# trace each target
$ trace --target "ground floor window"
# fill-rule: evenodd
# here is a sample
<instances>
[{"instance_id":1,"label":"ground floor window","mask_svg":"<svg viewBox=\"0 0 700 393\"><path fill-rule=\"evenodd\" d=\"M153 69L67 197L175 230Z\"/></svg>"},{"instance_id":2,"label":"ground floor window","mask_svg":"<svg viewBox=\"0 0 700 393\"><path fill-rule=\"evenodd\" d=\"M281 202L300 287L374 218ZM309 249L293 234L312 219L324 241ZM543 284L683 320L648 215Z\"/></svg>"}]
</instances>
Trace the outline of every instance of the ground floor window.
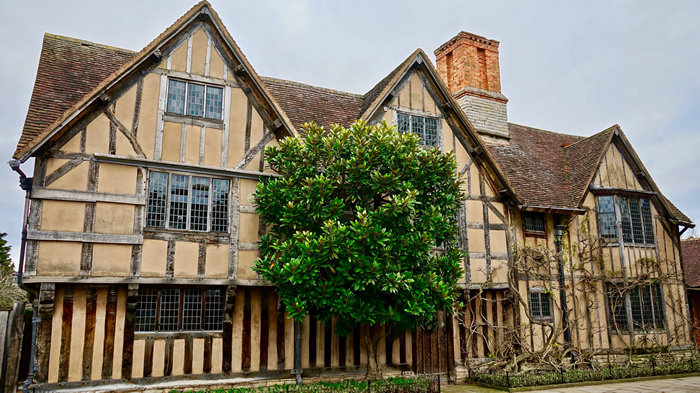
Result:
<instances>
[{"instance_id":1,"label":"ground floor window","mask_svg":"<svg viewBox=\"0 0 700 393\"><path fill-rule=\"evenodd\" d=\"M552 317L551 306L551 302L549 294L543 290L539 290L532 288L530 294L530 306L531 316L536 319L544 319Z\"/></svg>"},{"instance_id":2,"label":"ground floor window","mask_svg":"<svg viewBox=\"0 0 700 393\"><path fill-rule=\"evenodd\" d=\"M163 332L186 331L213 331L222 330L224 303L223 290L216 288L212 289L192 288L155 288L143 287L139 293L139 298L135 315L135 332L150 332L159 331Z\"/></svg>"},{"instance_id":3,"label":"ground floor window","mask_svg":"<svg viewBox=\"0 0 700 393\"><path fill-rule=\"evenodd\" d=\"M611 329L629 332L631 321L633 331L643 331L661 329L665 329L664 310L662 296L662 289L660 283L642 285L631 288L625 288L624 284L610 283L607 286L608 312Z\"/></svg>"}]
</instances>

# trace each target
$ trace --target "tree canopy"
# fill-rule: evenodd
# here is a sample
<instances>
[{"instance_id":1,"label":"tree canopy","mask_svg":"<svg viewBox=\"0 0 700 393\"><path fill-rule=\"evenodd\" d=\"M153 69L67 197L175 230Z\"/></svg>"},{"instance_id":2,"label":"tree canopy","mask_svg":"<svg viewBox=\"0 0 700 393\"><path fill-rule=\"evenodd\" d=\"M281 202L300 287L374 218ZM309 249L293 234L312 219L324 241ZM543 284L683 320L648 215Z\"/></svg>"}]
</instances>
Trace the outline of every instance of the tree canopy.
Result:
<instances>
[{"instance_id":1,"label":"tree canopy","mask_svg":"<svg viewBox=\"0 0 700 393\"><path fill-rule=\"evenodd\" d=\"M348 129L335 125L328 131L312 123L304 125L306 136L285 138L278 146L268 147L265 152L267 163L281 176L259 181L255 195L256 210L270 231L261 238L260 256L253 269L263 278L277 285L277 292L291 317L300 320L312 311L326 327L335 316L337 333L343 336L352 332L356 325L376 326L387 324L401 329L430 324L440 309L450 311L457 295L457 281L462 275L461 263L463 256L457 244L458 223L455 216L464 198L453 152L444 154L437 149L425 149L416 135L409 133L402 134L383 123L374 127L358 120Z\"/></svg>"}]
</instances>

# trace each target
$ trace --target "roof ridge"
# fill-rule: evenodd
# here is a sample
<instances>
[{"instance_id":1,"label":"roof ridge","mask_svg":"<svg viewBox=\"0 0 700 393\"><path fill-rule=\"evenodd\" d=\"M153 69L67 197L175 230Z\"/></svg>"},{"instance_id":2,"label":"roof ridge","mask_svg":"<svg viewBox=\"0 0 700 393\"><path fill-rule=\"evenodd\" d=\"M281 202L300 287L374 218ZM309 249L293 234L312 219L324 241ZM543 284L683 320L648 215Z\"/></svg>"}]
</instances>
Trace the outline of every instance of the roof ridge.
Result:
<instances>
[{"instance_id":1,"label":"roof ridge","mask_svg":"<svg viewBox=\"0 0 700 393\"><path fill-rule=\"evenodd\" d=\"M511 122L506 123L512 125L516 126L525 127L532 130L558 135L573 137L582 138L586 138L584 137L579 135L569 134L558 132L537 128L525 125ZM578 143L579 141L575 142Z\"/></svg>"},{"instance_id":2,"label":"roof ridge","mask_svg":"<svg viewBox=\"0 0 700 393\"><path fill-rule=\"evenodd\" d=\"M88 46L95 46L107 49L125 52L133 54L138 53L132 50L118 47L104 44L97 43L92 41L71 37L46 32L44 35L45 39L47 37L55 38L59 39L63 41L69 41L76 42L81 44L85 44Z\"/></svg>"},{"instance_id":3,"label":"roof ridge","mask_svg":"<svg viewBox=\"0 0 700 393\"><path fill-rule=\"evenodd\" d=\"M681 239L681 242L687 242L687 243L691 242L695 242L700 241L700 238L689 238L687 239Z\"/></svg>"},{"instance_id":4,"label":"roof ridge","mask_svg":"<svg viewBox=\"0 0 700 393\"><path fill-rule=\"evenodd\" d=\"M324 87L300 82L288 80L273 77L265 76L259 76L264 81L269 81L287 84L293 85L301 87L308 87L316 89L325 91L331 93L349 96L355 98L361 99L365 96L361 94L347 92L328 88Z\"/></svg>"},{"instance_id":5,"label":"roof ridge","mask_svg":"<svg viewBox=\"0 0 700 393\"><path fill-rule=\"evenodd\" d=\"M566 148L572 147L573 146L581 142L583 142L600 135L613 129L619 125L616 124L614 125L596 133L590 136L573 143L572 144L565 147Z\"/></svg>"}]
</instances>

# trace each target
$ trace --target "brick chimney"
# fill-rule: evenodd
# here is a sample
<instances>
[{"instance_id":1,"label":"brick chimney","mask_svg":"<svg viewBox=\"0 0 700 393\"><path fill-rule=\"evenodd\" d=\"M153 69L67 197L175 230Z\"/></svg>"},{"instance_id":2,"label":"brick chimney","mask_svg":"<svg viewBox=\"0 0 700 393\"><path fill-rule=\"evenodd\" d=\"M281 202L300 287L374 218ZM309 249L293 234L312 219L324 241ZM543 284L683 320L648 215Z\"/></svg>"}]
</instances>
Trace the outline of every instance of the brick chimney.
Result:
<instances>
[{"instance_id":1,"label":"brick chimney","mask_svg":"<svg viewBox=\"0 0 700 393\"><path fill-rule=\"evenodd\" d=\"M492 143L503 144L508 142L507 113L507 99L501 92L500 69L499 62L498 41L493 40L463 31L435 50L437 69L441 77L469 119L486 143Z\"/></svg>"}]
</instances>

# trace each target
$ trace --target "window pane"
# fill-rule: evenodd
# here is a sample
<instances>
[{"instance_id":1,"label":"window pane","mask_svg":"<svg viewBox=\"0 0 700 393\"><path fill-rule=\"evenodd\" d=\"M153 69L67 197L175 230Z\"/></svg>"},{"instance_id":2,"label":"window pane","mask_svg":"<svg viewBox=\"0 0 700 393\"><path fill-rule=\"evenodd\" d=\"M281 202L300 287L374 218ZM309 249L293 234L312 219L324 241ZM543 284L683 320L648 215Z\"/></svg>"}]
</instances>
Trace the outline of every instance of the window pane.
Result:
<instances>
[{"instance_id":1,"label":"window pane","mask_svg":"<svg viewBox=\"0 0 700 393\"><path fill-rule=\"evenodd\" d=\"M424 146L426 144L425 139L424 121L425 119L421 117L415 116L411 116L411 130L414 134L418 135L421 140L421 142Z\"/></svg>"},{"instance_id":2,"label":"window pane","mask_svg":"<svg viewBox=\"0 0 700 393\"><path fill-rule=\"evenodd\" d=\"M203 298L201 289L185 289L183 295L183 315L182 330L202 330L202 306Z\"/></svg>"},{"instance_id":3,"label":"window pane","mask_svg":"<svg viewBox=\"0 0 700 393\"><path fill-rule=\"evenodd\" d=\"M202 117L204 110L204 91L205 87L203 85L199 85L190 83L188 85L187 112L188 115Z\"/></svg>"},{"instance_id":4,"label":"window pane","mask_svg":"<svg viewBox=\"0 0 700 393\"><path fill-rule=\"evenodd\" d=\"M186 83L181 81L173 80L169 80L168 92L167 97L167 112L175 113L180 114L184 114L185 98L185 89Z\"/></svg>"},{"instance_id":5,"label":"window pane","mask_svg":"<svg viewBox=\"0 0 700 393\"><path fill-rule=\"evenodd\" d=\"M657 329L661 329L665 328L664 317L664 310L665 308L662 300L661 285L662 284L658 283L651 286L652 291L653 307L655 324Z\"/></svg>"},{"instance_id":6,"label":"window pane","mask_svg":"<svg viewBox=\"0 0 700 393\"><path fill-rule=\"evenodd\" d=\"M602 237L608 239L616 239L617 237L614 203L613 196L599 196L598 199L600 232Z\"/></svg>"},{"instance_id":7,"label":"window pane","mask_svg":"<svg viewBox=\"0 0 700 393\"><path fill-rule=\"evenodd\" d=\"M221 88L208 86L207 88L206 99L206 117L208 118L220 120L222 119L222 107L223 89Z\"/></svg>"},{"instance_id":8,"label":"window pane","mask_svg":"<svg viewBox=\"0 0 700 393\"><path fill-rule=\"evenodd\" d=\"M179 175L173 174L171 178L170 195L169 229L186 229L189 182L189 176Z\"/></svg>"},{"instance_id":9,"label":"window pane","mask_svg":"<svg viewBox=\"0 0 700 393\"><path fill-rule=\"evenodd\" d=\"M652 300L652 286L648 285L640 288L642 297L641 298L641 307L643 315L643 324L645 329L654 329L654 316L652 308L653 301Z\"/></svg>"},{"instance_id":10,"label":"window pane","mask_svg":"<svg viewBox=\"0 0 700 393\"><path fill-rule=\"evenodd\" d=\"M545 232L544 219L544 214L536 212L524 212L525 224L525 231L541 232Z\"/></svg>"},{"instance_id":11,"label":"window pane","mask_svg":"<svg viewBox=\"0 0 700 393\"><path fill-rule=\"evenodd\" d=\"M629 205L628 198L620 196L619 199L621 218L622 222L621 222L623 234L623 241L627 243L632 242L632 229L630 220Z\"/></svg>"},{"instance_id":12,"label":"window pane","mask_svg":"<svg viewBox=\"0 0 700 393\"><path fill-rule=\"evenodd\" d=\"M543 317L551 317L551 312L550 305L549 294L545 293L540 293L540 295L541 313Z\"/></svg>"},{"instance_id":13,"label":"window pane","mask_svg":"<svg viewBox=\"0 0 700 393\"><path fill-rule=\"evenodd\" d=\"M140 291L137 306L135 313L135 331L140 332L148 332L156 330L156 321L157 299L157 290L155 289L144 288Z\"/></svg>"},{"instance_id":14,"label":"window pane","mask_svg":"<svg viewBox=\"0 0 700 393\"><path fill-rule=\"evenodd\" d=\"M204 330L222 330L224 303L223 291L219 289L211 289L206 291L206 304L205 309Z\"/></svg>"},{"instance_id":15,"label":"window pane","mask_svg":"<svg viewBox=\"0 0 700 393\"><path fill-rule=\"evenodd\" d=\"M180 294L180 289L161 289L160 310L159 331L178 331L179 314Z\"/></svg>"},{"instance_id":16,"label":"window pane","mask_svg":"<svg viewBox=\"0 0 700 393\"><path fill-rule=\"evenodd\" d=\"M611 323L613 327L626 332L628 329L626 306L624 297L622 297L614 284L608 284L608 302L609 312L612 320Z\"/></svg>"},{"instance_id":17,"label":"window pane","mask_svg":"<svg viewBox=\"0 0 700 393\"><path fill-rule=\"evenodd\" d=\"M632 225L632 231L634 243L644 244L644 239L642 226L639 205L639 198L629 198L630 206L630 213Z\"/></svg>"},{"instance_id":18,"label":"window pane","mask_svg":"<svg viewBox=\"0 0 700 393\"><path fill-rule=\"evenodd\" d=\"M165 228L166 208L166 202L167 182L168 176L166 173L152 172L150 175L148 201L146 226L152 227Z\"/></svg>"},{"instance_id":19,"label":"window pane","mask_svg":"<svg viewBox=\"0 0 700 393\"><path fill-rule=\"evenodd\" d=\"M633 330L642 330L643 328L642 303L641 294L643 287L636 287L629 290L629 292L632 314Z\"/></svg>"},{"instance_id":20,"label":"window pane","mask_svg":"<svg viewBox=\"0 0 700 393\"><path fill-rule=\"evenodd\" d=\"M531 313L532 317L538 317L542 316L541 311L539 294L537 293L530 293L530 303Z\"/></svg>"},{"instance_id":21,"label":"window pane","mask_svg":"<svg viewBox=\"0 0 700 393\"><path fill-rule=\"evenodd\" d=\"M406 114L398 113L397 115L398 131L401 133L405 133L410 131L410 116Z\"/></svg>"},{"instance_id":22,"label":"window pane","mask_svg":"<svg viewBox=\"0 0 700 393\"><path fill-rule=\"evenodd\" d=\"M211 230L217 232L228 232L228 226L229 180L214 179L213 182L212 209L212 225Z\"/></svg>"},{"instance_id":23,"label":"window pane","mask_svg":"<svg viewBox=\"0 0 700 393\"><path fill-rule=\"evenodd\" d=\"M652 216L650 204L650 199L641 199L641 212L642 220L644 228L644 236L646 244L655 244Z\"/></svg>"},{"instance_id":24,"label":"window pane","mask_svg":"<svg viewBox=\"0 0 700 393\"><path fill-rule=\"evenodd\" d=\"M190 224L190 230L207 231L208 217L209 187L210 178L192 177L192 186Z\"/></svg>"},{"instance_id":25,"label":"window pane","mask_svg":"<svg viewBox=\"0 0 700 393\"><path fill-rule=\"evenodd\" d=\"M425 126L424 135L425 135L424 144L428 146L438 146L438 136L437 123L437 119L431 118L425 118L425 123L424 121Z\"/></svg>"}]
</instances>

